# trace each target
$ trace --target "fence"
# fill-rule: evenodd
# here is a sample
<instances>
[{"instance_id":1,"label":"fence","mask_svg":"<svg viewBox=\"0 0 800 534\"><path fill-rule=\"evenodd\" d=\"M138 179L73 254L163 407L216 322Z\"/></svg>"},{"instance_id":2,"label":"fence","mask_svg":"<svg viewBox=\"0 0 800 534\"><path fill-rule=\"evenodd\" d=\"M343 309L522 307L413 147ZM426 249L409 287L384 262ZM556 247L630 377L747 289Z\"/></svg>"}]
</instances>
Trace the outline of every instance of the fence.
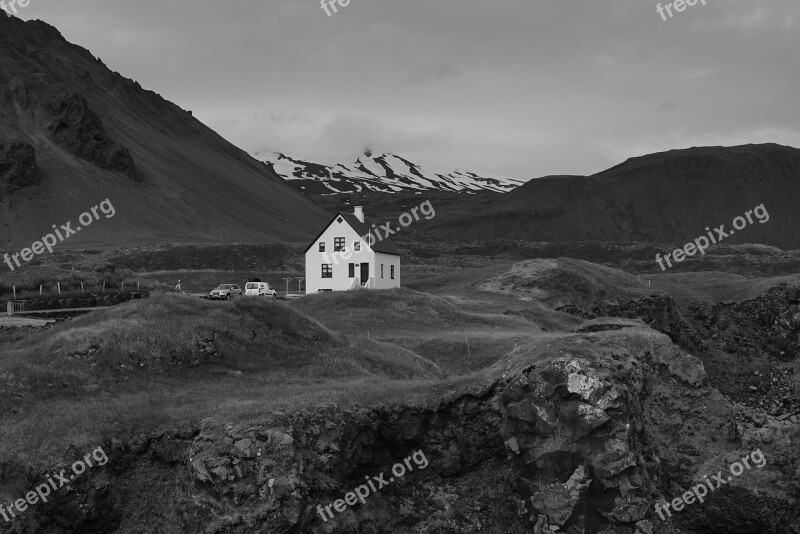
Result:
<instances>
[{"instance_id":1,"label":"fence","mask_svg":"<svg viewBox=\"0 0 800 534\"><path fill-rule=\"evenodd\" d=\"M8 316L13 314L25 311L25 302L19 302L9 301L7 307Z\"/></svg>"},{"instance_id":2,"label":"fence","mask_svg":"<svg viewBox=\"0 0 800 534\"><path fill-rule=\"evenodd\" d=\"M105 292L110 291L140 290L140 281L118 281L102 279L94 279L84 280L72 278L57 280L33 279L26 280L22 279L11 281L0 280L0 295L11 294L13 299L17 299L18 294L39 295L60 295L67 293Z\"/></svg>"}]
</instances>

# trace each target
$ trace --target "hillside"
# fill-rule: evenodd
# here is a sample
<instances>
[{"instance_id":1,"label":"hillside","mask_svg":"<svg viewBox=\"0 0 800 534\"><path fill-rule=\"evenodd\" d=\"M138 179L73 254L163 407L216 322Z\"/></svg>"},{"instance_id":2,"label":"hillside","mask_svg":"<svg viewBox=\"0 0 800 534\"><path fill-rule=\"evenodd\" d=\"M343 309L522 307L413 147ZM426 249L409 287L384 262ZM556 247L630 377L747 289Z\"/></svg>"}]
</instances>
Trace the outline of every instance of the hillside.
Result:
<instances>
[{"instance_id":1,"label":"hillside","mask_svg":"<svg viewBox=\"0 0 800 534\"><path fill-rule=\"evenodd\" d=\"M484 191L507 192L523 184L524 180L486 174L480 175L466 170L442 170L392 154L362 155L353 162L327 164L304 161L279 153L265 151L255 154L256 158L262 161L272 170L289 182L293 187L307 194L318 194L382 192L387 193L429 191L471 192Z\"/></svg>"},{"instance_id":2,"label":"hillside","mask_svg":"<svg viewBox=\"0 0 800 534\"><path fill-rule=\"evenodd\" d=\"M800 193L800 149L772 144L730 147L707 147L668 151L630 159L621 164L591 176L551 176L535 179L497 199L476 199L481 204L471 209L468 201L437 211L437 217L427 228L441 236L475 239L503 238L553 242L576 241L683 243L705 234L705 227L715 228L724 223L727 231L731 230L733 219L763 203L771 219L764 223L754 222L725 240L726 244L759 243L789 249L800 248L800 211L796 206ZM481 218L474 218L475 209L481 209Z\"/></svg>"},{"instance_id":3,"label":"hillside","mask_svg":"<svg viewBox=\"0 0 800 534\"><path fill-rule=\"evenodd\" d=\"M115 211L113 218L100 217L90 229L70 237L62 246L123 246L158 242L291 241L312 238L328 215L261 164L202 124L187 111L111 70L87 50L67 42L54 27L40 21L27 21L0 15L0 235L0 247L13 251L29 245L52 228L72 220L73 229L80 214L108 198Z\"/></svg>"},{"instance_id":4,"label":"hillside","mask_svg":"<svg viewBox=\"0 0 800 534\"><path fill-rule=\"evenodd\" d=\"M798 524L800 405L798 398L798 288L782 286L747 302L681 309L663 294L622 302L610 316L547 332L520 316L469 313L437 297L407 290L341 292L307 297L288 304L259 299L221 303L161 294L0 342L4 357L0 363L0 462L3 466L0 502L11 503L90 452L101 451L106 458L10 525L13 533L166 532L450 533L511 533L560 531L580 532L569 525L587 525L586 532L734 532L785 533ZM510 277L495 277L519 295L536 282L548 291L563 287L559 268L593 278L598 286L585 295L615 294L635 288L632 278L580 262L559 262L559 266L519 266ZM729 470L734 476L700 505L661 521L654 506L680 495L704 476ZM339 515L325 519L318 511L382 472L389 482ZM430 325L420 340L401 336L403 323ZM753 464L737 473L730 466L748 455Z\"/></svg>"}]
</instances>

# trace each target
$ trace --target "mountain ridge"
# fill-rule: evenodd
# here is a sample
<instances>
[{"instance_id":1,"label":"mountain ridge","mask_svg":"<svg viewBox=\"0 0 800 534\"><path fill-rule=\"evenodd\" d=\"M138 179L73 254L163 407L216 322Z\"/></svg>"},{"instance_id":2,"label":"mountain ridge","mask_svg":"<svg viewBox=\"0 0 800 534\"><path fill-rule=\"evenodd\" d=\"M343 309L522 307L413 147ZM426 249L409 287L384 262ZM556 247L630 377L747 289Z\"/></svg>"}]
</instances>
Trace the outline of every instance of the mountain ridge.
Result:
<instances>
[{"instance_id":1,"label":"mountain ridge","mask_svg":"<svg viewBox=\"0 0 800 534\"><path fill-rule=\"evenodd\" d=\"M536 178L498 198L466 200L450 210L440 209L436 219L428 223L428 230L440 237L481 240L502 237L531 241L557 242L574 241L684 243L706 234L705 227L723 224L730 228L732 219L763 203L772 220L763 224L751 224L725 241L731 244L758 243L788 249L800 249L800 212L796 205L800 195L800 149L769 143L722 147L694 147L638 156L590 176L556 175ZM479 209L483 216L479 219L472 216Z\"/></svg>"},{"instance_id":2,"label":"mountain ridge","mask_svg":"<svg viewBox=\"0 0 800 534\"><path fill-rule=\"evenodd\" d=\"M84 48L67 42L55 27L41 21L26 21L6 16L0 18L0 230L0 247L11 250L26 246L49 231L51 225L76 219L80 213L108 197L118 213L59 246L70 249L83 246L108 247L170 242L196 243L237 241L280 242L310 239L329 215L241 149L231 144L176 104L111 70Z\"/></svg>"},{"instance_id":3,"label":"mountain ridge","mask_svg":"<svg viewBox=\"0 0 800 534\"><path fill-rule=\"evenodd\" d=\"M500 192L510 191L526 182L522 180L493 174L480 174L458 169L445 171L423 163L417 163L396 154L385 153L380 155L364 154L351 163L322 163L305 161L279 152L261 151L253 155L297 189L307 194L327 194L377 192L394 193L402 191L418 191L435 190L459 192L491 191Z\"/></svg>"}]
</instances>

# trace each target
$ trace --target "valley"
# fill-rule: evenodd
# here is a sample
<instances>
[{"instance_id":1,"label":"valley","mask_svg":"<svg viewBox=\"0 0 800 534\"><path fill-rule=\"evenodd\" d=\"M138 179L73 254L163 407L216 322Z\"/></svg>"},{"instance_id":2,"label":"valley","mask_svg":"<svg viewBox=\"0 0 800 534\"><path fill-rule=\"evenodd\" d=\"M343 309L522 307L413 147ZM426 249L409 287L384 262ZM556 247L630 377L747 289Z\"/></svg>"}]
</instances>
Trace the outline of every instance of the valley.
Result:
<instances>
[{"instance_id":1,"label":"valley","mask_svg":"<svg viewBox=\"0 0 800 534\"><path fill-rule=\"evenodd\" d=\"M775 490L777 480L789 480L800 463L793 441L800 437L798 278L791 276L750 278L744 287L737 276L717 276L714 294L705 293L710 276L678 275L683 298L704 296L683 306L666 291L644 287L634 275L586 261L562 258L457 267L410 265L410 289L312 295L290 301L250 299L216 303L154 289L148 299L99 310L39 331L28 329L3 342L1 421L3 439L0 454L6 460L5 477L19 491L32 484L36 470L59 464L65 439L78 450L104 445L110 465L28 517L45 528L56 509L62 529L191 530L213 521L220 532L245 531L229 512L239 509L248 523L279 530L323 531L310 503L328 502L365 472L378 472L387 462L413 447L424 449L432 467L410 482L384 490L367 505L355 507L325 524L325 531L345 532L353 520L368 532L412 522L422 532L470 531L478 520L482 531L524 532L525 517L498 499L508 491L526 495L525 483L548 488L562 476L544 465L572 472L575 463L553 460L568 451L599 463L604 440L635 456L633 471L608 471L608 481L636 476L639 499L710 470L713 464L758 447L768 459L779 458L753 478L715 493L701 516L707 525L723 525L731 519L714 511L756 502L766 513L748 517L777 532L796 519L792 485ZM562 380L574 372L617 396L613 410L589 395L585 401L602 408L610 422L602 425L568 414L569 397L549 397L556 407L559 443L524 424L528 416L513 407L528 395L535 404L541 393L524 393L526 385ZM579 506L570 513L599 528L607 520ZM394 498L414 504L399 516L390 512ZM529 460L543 466L532 481L522 474ZM630 505L617 500L614 513L634 513ZM143 518L132 513L146 502L153 514ZM685 414L681 422L663 412L668 406ZM693 513L675 519L677 526L701 517ZM259 501L257 494L270 490L281 496ZM305 475L295 471L297 455L303 459ZM171 273L141 274L151 281ZM449 505L464 513L447 514Z\"/></svg>"},{"instance_id":2,"label":"valley","mask_svg":"<svg viewBox=\"0 0 800 534\"><path fill-rule=\"evenodd\" d=\"M356 5L322 21L309 18L305 4L163 5L157 20L142 6L119 5L106 29L106 3L61 18L64 34L46 21L0 14L0 533L27 534L800 534L800 151L791 142L791 106L763 121L760 113L796 86L789 77L796 69L783 68L769 102L750 103L759 114L694 138L716 145L721 138L731 146L673 148L695 114L713 123L716 102L642 97L651 85L693 83L692 92L724 101L746 82L728 73L723 92L700 91L726 64L716 56L691 58L698 66L664 64L668 78L658 78L663 58L638 43L590 42L547 68L555 29L567 36L586 18L559 3L537 8L537 19L514 18L516 6L491 7L490 21L431 4ZM734 26L760 38L753 51L773 57L790 38L776 29L763 38L769 12L698 26L704 33ZM520 40L537 39L495 76L509 52L498 53L490 25ZM517 169L516 177L427 163L426 154L444 162L455 153L476 168ZM190 104L173 103L113 69L122 65ZM588 74L612 85L615 101L580 93ZM349 494L379 473L394 473L357 503ZM692 489L729 470L733 476L690 503ZM438 59L464 35L468 60ZM66 40L100 36L100 50L91 51ZM293 156L294 150L343 154L338 160ZM741 72L763 84L767 61ZM430 63L402 55L419 44ZM550 174L555 156L562 168L587 174ZM383 228L380 248L363 236ZM394 20L413 20L413 31L392 26ZM619 26L603 25L603 33L620 34ZM447 39L440 26L455 22Z\"/></svg>"}]
</instances>

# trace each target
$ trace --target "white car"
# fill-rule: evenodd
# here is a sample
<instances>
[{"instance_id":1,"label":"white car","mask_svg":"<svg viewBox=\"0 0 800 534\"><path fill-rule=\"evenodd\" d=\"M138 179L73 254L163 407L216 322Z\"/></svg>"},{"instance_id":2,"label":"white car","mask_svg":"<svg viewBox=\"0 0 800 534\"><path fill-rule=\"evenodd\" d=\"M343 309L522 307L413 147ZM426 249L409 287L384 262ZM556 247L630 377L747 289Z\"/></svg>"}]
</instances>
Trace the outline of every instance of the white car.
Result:
<instances>
[{"instance_id":1,"label":"white car","mask_svg":"<svg viewBox=\"0 0 800 534\"><path fill-rule=\"evenodd\" d=\"M245 296L270 296L273 298L277 298L277 292L271 288L269 284L264 282L248 282L245 287Z\"/></svg>"}]
</instances>

